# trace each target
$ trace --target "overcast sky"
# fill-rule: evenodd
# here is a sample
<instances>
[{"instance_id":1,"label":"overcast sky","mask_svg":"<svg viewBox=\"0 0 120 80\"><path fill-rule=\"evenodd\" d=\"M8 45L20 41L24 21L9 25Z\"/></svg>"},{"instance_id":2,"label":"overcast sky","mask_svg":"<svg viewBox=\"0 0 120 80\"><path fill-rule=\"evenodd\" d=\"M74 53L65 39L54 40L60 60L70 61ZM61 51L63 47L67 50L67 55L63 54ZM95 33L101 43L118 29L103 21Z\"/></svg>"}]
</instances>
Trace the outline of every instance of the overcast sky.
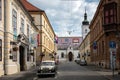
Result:
<instances>
[{"instance_id":1,"label":"overcast sky","mask_svg":"<svg viewBox=\"0 0 120 80\"><path fill-rule=\"evenodd\" d=\"M97 7L100 0L27 0L31 3L41 9L45 11L50 22L56 35L60 37L67 36L81 36L81 28L82 24L81 24L84 19L85 8L86 6L86 9L88 17L88 21L90 21L90 23L93 17ZM71 32L71 34L67 33L70 32Z\"/></svg>"}]
</instances>

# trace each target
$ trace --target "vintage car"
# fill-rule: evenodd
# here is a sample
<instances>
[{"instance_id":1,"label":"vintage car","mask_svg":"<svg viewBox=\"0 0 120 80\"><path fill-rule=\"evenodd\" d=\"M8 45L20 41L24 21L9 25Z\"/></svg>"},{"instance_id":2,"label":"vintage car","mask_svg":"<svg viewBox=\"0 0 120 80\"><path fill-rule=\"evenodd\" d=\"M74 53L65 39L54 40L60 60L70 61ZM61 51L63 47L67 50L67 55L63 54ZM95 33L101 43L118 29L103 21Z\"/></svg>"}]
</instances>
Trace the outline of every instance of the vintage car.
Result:
<instances>
[{"instance_id":1,"label":"vintage car","mask_svg":"<svg viewBox=\"0 0 120 80\"><path fill-rule=\"evenodd\" d=\"M51 75L55 76L57 68L56 63L55 65L55 61L48 60L46 61L42 61L37 72L37 76L40 77L42 75Z\"/></svg>"},{"instance_id":2,"label":"vintage car","mask_svg":"<svg viewBox=\"0 0 120 80\"><path fill-rule=\"evenodd\" d=\"M82 66L86 66L87 64L86 60L80 60L80 65Z\"/></svg>"}]
</instances>

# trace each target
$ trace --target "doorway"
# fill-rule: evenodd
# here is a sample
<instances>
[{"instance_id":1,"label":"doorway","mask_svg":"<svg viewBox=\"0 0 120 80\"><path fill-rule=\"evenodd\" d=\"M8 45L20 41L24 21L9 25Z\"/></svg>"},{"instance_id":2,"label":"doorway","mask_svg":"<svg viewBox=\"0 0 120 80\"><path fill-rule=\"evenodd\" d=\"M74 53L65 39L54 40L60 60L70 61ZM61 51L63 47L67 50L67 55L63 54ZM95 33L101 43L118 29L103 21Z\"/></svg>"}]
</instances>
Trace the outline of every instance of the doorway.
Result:
<instances>
[{"instance_id":1,"label":"doorway","mask_svg":"<svg viewBox=\"0 0 120 80\"><path fill-rule=\"evenodd\" d=\"M70 62L73 61L73 56L72 52L69 52L68 57L68 59Z\"/></svg>"},{"instance_id":2,"label":"doorway","mask_svg":"<svg viewBox=\"0 0 120 80\"><path fill-rule=\"evenodd\" d=\"M20 54L19 52L20 57L20 61L19 59L20 63L20 71L24 71L25 69L24 65L25 67L25 55L24 57L25 48L22 46L19 47L19 50Z\"/></svg>"}]
</instances>

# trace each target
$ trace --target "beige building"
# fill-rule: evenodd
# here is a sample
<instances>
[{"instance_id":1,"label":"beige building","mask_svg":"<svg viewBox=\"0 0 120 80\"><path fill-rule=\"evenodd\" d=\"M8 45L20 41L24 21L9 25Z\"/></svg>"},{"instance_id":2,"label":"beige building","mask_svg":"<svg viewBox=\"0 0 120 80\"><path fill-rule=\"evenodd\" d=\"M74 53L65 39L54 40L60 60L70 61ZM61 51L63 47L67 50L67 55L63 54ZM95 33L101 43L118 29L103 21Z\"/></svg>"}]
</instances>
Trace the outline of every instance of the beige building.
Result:
<instances>
[{"instance_id":1,"label":"beige building","mask_svg":"<svg viewBox=\"0 0 120 80\"><path fill-rule=\"evenodd\" d=\"M4 2L3 1L5 0L0 0L0 76L4 74L4 59L3 61L4 57Z\"/></svg>"},{"instance_id":2,"label":"beige building","mask_svg":"<svg viewBox=\"0 0 120 80\"><path fill-rule=\"evenodd\" d=\"M1 45L0 50L0 76L6 74L12 74L25 70L29 69L34 66L35 66L36 51L35 51L34 47L36 47L35 42L33 43L31 39L32 38L33 38L32 34L36 34L37 36L37 28L32 22L33 20L29 13L26 10L21 3L20 0L0 0L0 24L0 47ZM35 39L34 39L35 41L37 40Z\"/></svg>"},{"instance_id":3,"label":"beige building","mask_svg":"<svg viewBox=\"0 0 120 80\"><path fill-rule=\"evenodd\" d=\"M48 60L53 59L54 59L55 54L57 49L56 48L54 41L55 37L55 34L52 27L46 14L45 11L42 10L36 7L30 3L26 0L21 0L24 5L28 11L34 19L35 24L37 27L38 29L39 27L39 39L40 37L39 41L39 45L38 45L39 47L37 49L37 63L39 64L42 59L44 60L48 59L46 60L50 59Z\"/></svg>"},{"instance_id":4,"label":"beige building","mask_svg":"<svg viewBox=\"0 0 120 80\"><path fill-rule=\"evenodd\" d=\"M90 55L90 31L86 36L82 42L79 47L80 59L82 60L86 60L88 64L91 62Z\"/></svg>"}]
</instances>

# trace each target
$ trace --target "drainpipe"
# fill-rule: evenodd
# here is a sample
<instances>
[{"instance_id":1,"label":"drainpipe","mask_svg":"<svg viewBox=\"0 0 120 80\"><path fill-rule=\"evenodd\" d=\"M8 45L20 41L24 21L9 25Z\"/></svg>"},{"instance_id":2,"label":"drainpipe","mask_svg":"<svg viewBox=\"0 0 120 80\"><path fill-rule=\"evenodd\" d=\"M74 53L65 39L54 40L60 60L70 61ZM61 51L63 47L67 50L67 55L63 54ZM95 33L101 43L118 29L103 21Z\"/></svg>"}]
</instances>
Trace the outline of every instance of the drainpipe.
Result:
<instances>
[{"instance_id":1,"label":"drainpipe","mask_svg":"<svg viewBox=\"0 0 120 80\"><path fill-rule=\"evenodd\" d=\"M6 58L5 47L5 43L6 39L5 41L6 33L6 0L4 0L4 75L8 74L6 72Z\"/></svg>"}]
</instances>

